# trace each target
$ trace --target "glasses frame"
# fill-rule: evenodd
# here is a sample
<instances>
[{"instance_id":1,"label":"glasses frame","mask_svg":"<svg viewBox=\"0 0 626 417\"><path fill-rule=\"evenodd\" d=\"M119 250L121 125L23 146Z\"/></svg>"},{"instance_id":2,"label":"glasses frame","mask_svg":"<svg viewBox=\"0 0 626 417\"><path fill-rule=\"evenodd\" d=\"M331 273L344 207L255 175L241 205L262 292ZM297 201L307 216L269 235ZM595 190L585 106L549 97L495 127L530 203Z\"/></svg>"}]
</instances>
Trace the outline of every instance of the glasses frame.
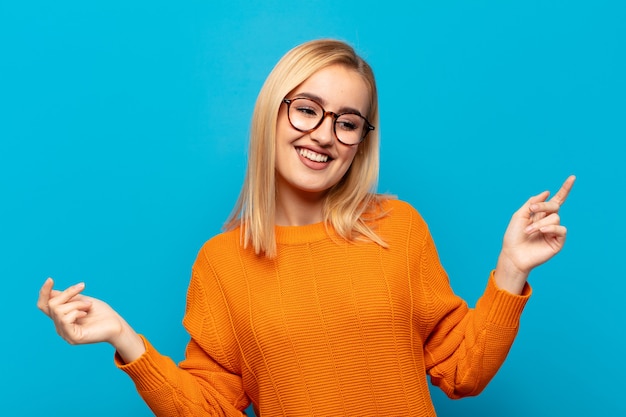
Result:
<instances>
[{"instance_id":1,"label":"glasses frame","mask_svg":"<svg viewBox=\"0 0 626 417\"><path fill-rule=\"evenodd\" d=\"M287 113L288 119L292 127L302 133L309 133L317 129L323 122L327 116L331 116L333 121L333 132L336 139L345 146L354 146L360 144L365 138L370 131L375 130L375 128L365 117L358 113L354 112L349 112L337 113L325 110L321 104L317 101L308 97L297 97L290 99L285 98L281 101L287 105ZM322 116L318 122L313 128L306 130L301 129L295 126L291 120L290 109L291 104L297 100L308 100L318 105L322 111ZM338 118L347 114L352 114L361 117L365 123L362 136L358 142L353 144L348 144L340 140L336 131L336 123Z\"/></svg>"}]
</instances>

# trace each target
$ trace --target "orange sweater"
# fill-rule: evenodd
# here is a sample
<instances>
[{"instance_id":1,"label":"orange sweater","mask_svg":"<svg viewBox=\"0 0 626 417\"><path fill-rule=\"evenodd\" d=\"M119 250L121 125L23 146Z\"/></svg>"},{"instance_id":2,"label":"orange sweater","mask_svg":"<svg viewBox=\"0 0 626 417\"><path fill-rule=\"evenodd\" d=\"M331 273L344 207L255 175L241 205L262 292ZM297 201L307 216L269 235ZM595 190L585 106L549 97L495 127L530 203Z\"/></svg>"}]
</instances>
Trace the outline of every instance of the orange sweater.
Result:
<instances>
[{"instance_id":1,"label":"orange sweater","mask_svg":"<svg viewBox=\"0 0 626 417\"><path fill-rule=\"evenodd\" d=\"M240 416L251 400L261 416L330 416L353 415L406 416L435 416L429 394L426 375L451 398L478 394L495 374L505 358L517 332L520 315L530 294L528 286L521 297L497 289L490 277L484 294L473 310L453 294L426 225L417 212L405 202L392 200L384 204L391 209L390 215L379 221L377 231L390 246L385 249L374 243L348 243L321 224L296 227L277 227L278 257L270 260L241 248L239 230L221 234L208 241L201 250L193 268L184 323L191 337L184 360L177 366L168 358L159 354L146 340L147 353L133 363L119 366L132 377L140 394L157 416L188 416L211 415Z\"/></svg>"}]
</instances>

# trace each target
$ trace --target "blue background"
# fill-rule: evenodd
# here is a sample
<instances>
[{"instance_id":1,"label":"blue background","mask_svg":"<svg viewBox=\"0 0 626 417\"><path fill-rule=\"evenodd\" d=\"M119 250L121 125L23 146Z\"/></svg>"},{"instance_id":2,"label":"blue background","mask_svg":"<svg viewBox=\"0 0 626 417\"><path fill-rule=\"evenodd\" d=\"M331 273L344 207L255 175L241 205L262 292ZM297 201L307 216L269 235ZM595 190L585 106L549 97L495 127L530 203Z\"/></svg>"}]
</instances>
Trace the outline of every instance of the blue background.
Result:
<instances>
[{"instance_id":1,"label":"blue background","mask_svg":"<svg viewBox=\"0 0 626 417\"><path fill-rule=\"evenodd\" d=\"M624 293L625 177L623 164L626 133L626 8L623 1L435 1L429 2L317 1L301 2L192 1L180 3L158 1L52 2L26 0L0 3L0 272L3 286L0 396L24 415L71 416L151 416L130 380L113 366L110 345L69 346L56 335L50 321L35 308L38 289L46 277L53 276L61 287L85 280L88 293L106 300L163 352L181 361L187 339L181 323L191 265L202 242L219 232L237 197L245 167L248 126L255 97L274 63L292 46L315 37L336 37L350 42L372 64L378 79L381 105L382 163L379 191L395 193L418 208L429 223L455 291L473 304L480 295L498 254L502 234L511 214L531 195L547 189L555 191L571 172L579 179L561 214L570 232L565 250L530 276L535 292L523 316L520 334L503 368L480 397L451 402L434 388L433 397L440 416L510 416L623 415Z\"/></svg>"}]
</instances>

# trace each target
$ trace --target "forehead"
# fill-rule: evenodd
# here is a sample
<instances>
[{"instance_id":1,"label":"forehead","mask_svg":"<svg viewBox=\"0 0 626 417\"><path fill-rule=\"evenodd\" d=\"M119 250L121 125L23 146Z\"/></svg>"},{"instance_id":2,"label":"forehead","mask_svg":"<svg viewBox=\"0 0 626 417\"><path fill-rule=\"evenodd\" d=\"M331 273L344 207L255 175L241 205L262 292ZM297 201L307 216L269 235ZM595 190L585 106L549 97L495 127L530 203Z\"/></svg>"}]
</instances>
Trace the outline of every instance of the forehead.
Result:
<instances>
[{"instance_id":1,"label":"forehead","mask_svg":"<svg viewBox=\"0 0 626 417\"><path fill-rule=\"evenodd\" d=\"M362 76L354 70L341 65L333 65L319 70L312 75L301 84L293 90L291 96L306 95L317 98L326 109L330 111L336 111L343 108L353 108L358 110L362 114L367 114L369 107L370 97L370 93L368 85Z\"/></svg>"}]
</instances>

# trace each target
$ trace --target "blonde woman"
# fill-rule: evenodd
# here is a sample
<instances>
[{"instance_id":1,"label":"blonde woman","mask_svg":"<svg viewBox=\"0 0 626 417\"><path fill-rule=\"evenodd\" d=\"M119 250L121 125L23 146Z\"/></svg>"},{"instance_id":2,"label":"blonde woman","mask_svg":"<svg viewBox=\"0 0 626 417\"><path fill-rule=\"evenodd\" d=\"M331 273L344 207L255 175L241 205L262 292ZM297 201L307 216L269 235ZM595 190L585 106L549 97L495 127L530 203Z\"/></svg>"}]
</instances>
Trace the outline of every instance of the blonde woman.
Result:
<instances>
[{"instance_id":1,"label":"blonde woman","mask_svg":"<svg viewBox=\"0 0 626 417\"><path fill-rule=\"evenodd\" d=\"M532 197L512 216L495 270L488 276L485 292L472 310L453 293L424 220L409 204L375 192L378 170L378 114L376 84L370 67L346 44L332 39L307 42L288 52L271 72L258 97L252 123L248 169L242 191L225 231L202 246L192 270L184 324L191 337L184 360L178 365L160 353L103 301L83 295L83 283L61 291L53 290L53 280L47 279L40 292L38 307L53 320L59 335L72 344L108 342L116 349L115 363L134 380L139 393L157 416L240 415L252 403L259 416L315 416L370 415L435 416L428 390L427 377L452 398L479 394L501 366L516 335L522 311L531 291L526 281L531 270L561 251L567 233L557 214L574 183L571 176L549 201L547 191Z\"/></svg>"}]
</instances>

